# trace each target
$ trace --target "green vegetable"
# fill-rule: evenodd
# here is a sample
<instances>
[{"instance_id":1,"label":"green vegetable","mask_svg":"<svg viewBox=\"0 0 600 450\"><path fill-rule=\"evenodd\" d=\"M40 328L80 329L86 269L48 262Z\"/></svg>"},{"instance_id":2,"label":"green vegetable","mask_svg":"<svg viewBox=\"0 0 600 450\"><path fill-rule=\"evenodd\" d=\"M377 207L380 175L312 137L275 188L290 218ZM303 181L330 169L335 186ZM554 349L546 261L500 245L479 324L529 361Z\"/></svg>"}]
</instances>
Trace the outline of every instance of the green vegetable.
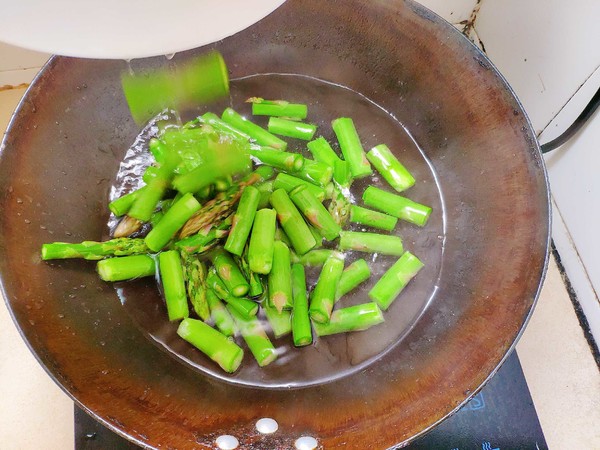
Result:
<instances>
[{"instance_id":1,"label":"green vegetable","mask_svg":"<svg viewBox=\"0 0 600 450\"><path fill-rule=\"evenodd\" d=\"M236 112L231 108L226 108L222 114L221 120L247 134L260 145L270 147L281 150L285 150L287 147L287 143L281 139L243 117Z\"/></svg>"},{"instance_id":2,"label":"green vegetable","mask_svg":"<svg viewBox=\"0 0 600 450\"><path fill-rule=\"evenodd\" d=\"M286 235L290 240L295 251L301 255L315 247L316 242L304 220L284 189L278 189L273 192L270 200L271 204L277 213L277 217Z\"/></svg>"},{"instance_id":3,"label":"green vegetable","mask_svg":"<svg viewBox=\"0 0 600 450\"><path fill-rule=\"evenodd\" d=\"M84 241L80 243L68 243L58 242L43 244L41 254L43 260L81 258L88 260L98 260L103 259L108 256L123 256L147 253L148 249L143 239L123 238L118 238L102 242L88 241Z\"/></svg>"},{"instance_id":4,"label":"green vegetable","mask_svg":"<svg viewBox=\"0 0 600 450\"><path fill-rule=\"evenodd\" d=\"M268 132L288 137L306 140L312 140L317 128L315 125L291 120L288 120L276 117L270 117L268 124Z\"/></svg>"},{"instance_id":5,"label":"green vegetable","mask_svg":"<svg viewBox=\"0 0 600 450\"><path fill-rule=\"evenodd\" d=\"M388 231L390 231L394 229L397 223L397 218L383 213L371 210L355 205L351 205L350 210L350 222L356 223Z\"/></svg>"},{"instance_id":6,"label":"green vegetable","mask_svg":"<svg viewBox=\"0 0 600 450\"><path fill-rule=\"evenodd\" d=\"M149 249L155 252L160 250L174 237L177 232L193 215L196 211L200 210L201 206L191 193L187 193L171 206L162 219L149 233L145 238L145 242Z\"/></svg>"},{"instance_id":7,"label":"green vegetable","mask_svg":"<svg viewBox=\"0 0 600 450\"><path fill-rule=\"evenodd\" d=\"M299 256L294 254L292 258L292 262L300 264L303 266L313 267L317 267L322 266L325 262L335 251L328 249L315 249L317 250L312 250L303 255Z\"/></svg>"},{"instance_id":8,"label":"green vegetable","mask_svg":"<svg viewBox=\"0 0 600 450\"><path fill-rule=\"evenodd\" d=\"M294 175L304 180L322 187L326 186L331 181L333 174L333 168L323 163L305 158L303 168L294 172Z\"/></svg>"},{"instance_id":9,"label":"green vegetable","mask_svg":"<svg viewBox=\"0 0 600 450\"><path fill-rule=\"evenodd\" d=\"M400 256L404 251L401 238L397 236L385 235L374 233L363 232L341 231L339 245L340 250L352 250L370 253L378 253L386 255L393 255Z\"/></svg>"},{"instance_id":10,"label":"green vegetable","mask_svg":"<svg viewBox=\"0 0 600 450\"><path fill-rule=\"evenodd\" d=\"M334 334L365 330L373 326L384 322L384 318L380 309L376 303L371 302L339 309L333 312L328 323L315 323L314 325L317 336L325 336Z\"/></svg>"},{"instance_id":11,"label":"green vegetable","mask_svg":"<svg viewBox=\"0 0 600 450\"><path fill-rule=\"evenodd\" d=\"M387 192L373 186L369 186L363 193L363 200L365 204L393 216L422 227L426 224L432 210L430 207L417 203L407 198Z\"/></svg>"},{"instance_id":12,"label":"green vegetable","mask_svg":"<svg viewBox=\"0 0 600 450\"><path fill-rule=\"evenodd\" d=\"M282 151L265 147L253 147L249 150L251 155L262 163L276 168L281 170L292 171L292 172L300 170L304 164L304 158L301 154Z\"/></svg>"},{"instance_id":13,"label":"green vegetable","mask_svg":"<svg viewBox=\"0 0 600 450\"><path fill-rule=\"evenodd\" d=\"M309 316L308 298L307 293L304 267L300 264L293 264L291 269L292 281L293 302L292 319L291 325L294 345L299 347L309 345L312 341L312 335L311 324Z\"/></svg>"},{"instance_id":14,"label":"green vegetable","mask_svg":"<svg viewBox=\"0 0 600 450\"><path fill-rule=\"evenodd\" d=\"M415 184L415 179L393 154L385 144L381 144L372 148L367 154L367 158L371 163L383 177L396 191L401 192L409 188Z\"/></svg>"},{"instance_id":15,"label":"green vegetable","mask_svg":"<svg viewBox=\"0 0 600 450\"><path fill-rule=\"evenodd\" d=\"M332 128L337 137L344 158L349 164L351 173L354 178L361 178L372 174L372 169L367 159L359 137L352 119L348 118L339 118L332 121Z\"/></svg>"},{"instance_id":16,"label":"green vegetable","mask_svg":"<svg viewBox=\"0 0 600 450\"><path fill-rule=\"evenodd\" d=\"M127 214L132 205L140 193L140 191L144 189L144 186L142 188L131 192L120 197L110 202L108 206L111 212L117 217Z\"/></svg>"},{"instance_id":17,"label":"green vegetable","mask_svg":"<svg viewBox=\"0 0 600 450\"><path fill-rule=\"evenodd\" d=\"M335 299L338 300L342 297L365 281L370 278L371 272L367 262L363 259L358 259L347 267L344 270L338 284Z\"/></svg>"},{"instance_id":18,"label":"green vegetable","mask_svg":"<svg viewBox=\"0 0 600 450\"><path fill-rule=\"evenodd\" d=\"M239 367L243 359L243 350L233 341L223 334L201 321L193 319L187 318L182 320L178 328L177 333L179 336L198 349L216 363L224 370L229 373L235 372Z\"/></svg>"},{"instance_id":19,"label":"green vegetable","mask_svg":"<svg viewBox=\"0 0 600 450\"><path fill-rule=\"evenodd\" d=\"M287 310L278 311L275 306L271 306L269 302L265 300L263 303L263 308L266 317L276 338L278 338L288 334L291 332L291 312Z\"/></svg>"},{"instance_id":20,"label":"green vegetable","mask_svg":"<svg viewBox=\"0 0 600 450\"><path fill-rule=\"evenodd\" d=\"M206 297L210 310L210 315L211 319L219 330L222 333L227 336L233 336L237 333L237 328L233 319L226 308L212 289L207 289L206 293Z\"/></svg>"},{"instance_id":21,"label":"green vegetable","mask_svg":"<svg viewBox=\"0 0 600 450\"><path fill-rule=\"evenodd\" d=\"M332 148L326 139L322 137L320 137L308 143L307 142L307 146L316 161L320 162L332 167L334 166L337 161L342 161Z\"/></svg>"},{"instance_id":22,"label":"green vegetable","mask_svg":"<svg viewBox=\"0 0 600 450\"><path fill-rule=\"evenodd\" d=\"M199 260L196 255L182 254L183 264L183 271L188 297L196 314L204 321L208 320L210 317L209 305L207 299L207 288L206 283L207 269L205 264Z\"/></svg>"},{"instance_id":23,"label":"green vegetable","mask_svg":"<svg viewBox=\"0 0 600 450\"><path fill-rule=\"evenodd\" d=\"M312 183L285 173L279 173L275 179L273 185L274 190L280 189L284 189L288 193L296 187L301 185L305 186L322 202L325 198L325 190L321 187L317 186Z\"/></svg>"},{"instance_id":24,"label":"green vegetable","mask_svg":"<svg viewBox=\"0 0 600 450\"><path fill-rule=\"evenodd\" d=\"M248 251L248 262L251 271L260 274L268 274L271 270L273 259L273 253L276 224L276 212L271 209L261 209L256 213L249 244Z\"/></svg>"},{"instance_id":25,"label":"green vegetable","mask_svg":"<svg viewBox=\"0 0 600 450\"><path fill-rule=\"evenodd\" d=\"M174 250L159 253L159 269L160 277L163 289L168 316L170 321L179 320L189 316L189 312L183 273L183 268L180 256L178 252Z\"/></svg>"},{"instance_id":26,"label":"green vegetable","mask_svg":"<svg viewBox=\"0 0 600 450\"><path fill-rule=\"evenodd\" d=\"M280 241L274 241L273 263L272 268L268 276L268 284L269 302L280 314L283 309L291 309L293 301L292 298L291 273L290 251L286 245Z\"/></svg>"},{"instance_id":27,"label":"green vegetable","mask_svg":"<svg viewBox=\"0 0 600 450\"><path fill-rule=\"evenodd\" d=\"M239 256L242 254L250 233L256 212L260 196L259 190L252 186L247 186L241 195L237 210L233 218L231 229L224 247L229 252Z\"/></svg>"},{"instance_id":28,"label":"green vegetable","mask_svg":"<svg viewBox=\"0 0 600 450\"><path fill-rule=\"evenodd\" d=\"M326 239L330 241L338 237L341 230L340 226L336 223L328 211L318 199L304 186L299 186L290 193L290 198L303 215L320 233Z\"/></svg>"},{"instance_id":29,"label":"green vegetable","mask_svg":"<svg viewBox=\"0 0 600 450\"><path fill-rule=\"evenodd\" d=\"M418 258L408 251L397 260L395 264L390 267L368 293L369 297L379 305L382 309L387 310L392 303L408 283L421 269L424 265Z\"/></svg>"},{"instance_id":30,"label":"green vegetable","mask_svg":"<svg viewBox=\"0 0 600 450\"><path fill-rule=\"evenodd\" d=\"M245 295L249 292L250 287L246 279L230 253L220 250L214 254L212 259L216 272L225 285L228 291L236 297L241 297Z\"/></svg>"},{"instance_id":31,"label":"green vegetable","mask_svg":"<svg viewBox=\"0 0 600 450\"><path fill-rule=\"evenodd\" d=\"M259 98L252 98L247 100L252 103L252 115L265 116L288 117L300 119L305 119L307 115L307 106L304 104L296 104L281 100L276 100L272 101Z\"/></svg>"},{"instance_id":32,"label":"green vegetable","mask_svg":"<svg viewBox=\"0 0 600 450\"><path fill-rule=\"evenodd\" d=\"M171 108L182 110L188 107L207 103L228 95L229 91L229 83L227 67L220 53L216 51L211 51L205 54L175 66L142 73L124 72L121 79L123 90L132 115L135 121L140 124L151 118L164 109Z\"/></svg>"},{"instance_id":33,"label":"green vegetable","mask_svg":"<svg viewBox=\"0 0 600 450\"><path fill-rule=\"evenodd\" d=\"M309 312L312 320L318 323L328 323L335 301L335 293L344 268L344 262L340 254L334 253L325 261L317 283L313 291L311 296Z\"/></svg>"},{"instance_id":34,"label":"green vegetable","mask_svg":"<svg viewBox=\"0 0 600 450\"><path fill-rule=\"evenodd\" d=\"M135 255L106 259L102 260L97 263L97 271L101 279L105 281L116 282L150 276L154 276L156 271L155 266L155 260L151 257L147 255Z\"/></svg>"},{"instance_id":35,"label":"green vegetable","mask_svg":"<svg viewBox=\"0 0 600 450\"><path fill-rule=\"evenodd\" d=\"M242 315L228 304L227 308L235 321L245 342L261 368L274 361L277 357L277 352L263 328L260 321L255 317L247 318Z\"/></svg>"}]
</instances>

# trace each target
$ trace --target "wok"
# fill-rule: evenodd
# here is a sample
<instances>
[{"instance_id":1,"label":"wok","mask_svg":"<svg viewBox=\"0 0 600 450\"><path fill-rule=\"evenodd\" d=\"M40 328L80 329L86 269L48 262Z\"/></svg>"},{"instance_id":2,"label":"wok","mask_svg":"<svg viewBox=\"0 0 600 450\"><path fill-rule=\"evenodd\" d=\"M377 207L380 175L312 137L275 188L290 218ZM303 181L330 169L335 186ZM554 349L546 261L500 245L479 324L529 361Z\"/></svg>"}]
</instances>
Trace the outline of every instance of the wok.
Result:
<instances>
[{"instance_id":1,"label":"wok","mask_svg":"<svg viewBox=\"0 0 600 450\"><path fill-rule=\"evenodd\" d=\"M237 108L249 88L261 89L261 94L297 98L303 94L322 130L335 115L354 116L366 148L385 141L415 172L420 181L409 195L435 207L430 224L423 229L400 228L405 240L428 264L387 314L383 345L357 358L345 338L329 340L328 370L313 372L310 355L302 368L283 368L224 379L186 356L186 350L167 340L172 330L156 312L160 305L152 282L138 281L131 288L136 300L123 306L114 288L99 281L90 262L41 263L38 255L42 242L99 239L107 235L107 200L120 162L139 130L129 115L118 81L126 62L53 57L29 89L12 120L1 150L0 171L2 186L0 229L0 272L4 297L26 342L53 379L88 413L116 432L146 448L213 448L216 436L232 433L244 448L292 448L299 435L314 436L322 448L385 448L408 443L458 409L493 375L514 346L531 313L545 273L549 240L549 192L541 153L525 113L508 85L483 54L443 20L412 1L344 1L290 0L255 26L215 44L228 62L232 83L232 102ZM280 429L272 435L259 435L254 423L264 416L277 420ZM164 59L134 61L134 70L159 66ZM382 336L367 332L357 342L360 349ZM234 80L248 75L273 73L302 74L303 78L272 75ZM305 376L304 383L281 382L290 374ZM175 56L174 64L207 49L200 49ZM186 363L178 364L171 356L176 352Z\"/></svg>"}]
</instances>

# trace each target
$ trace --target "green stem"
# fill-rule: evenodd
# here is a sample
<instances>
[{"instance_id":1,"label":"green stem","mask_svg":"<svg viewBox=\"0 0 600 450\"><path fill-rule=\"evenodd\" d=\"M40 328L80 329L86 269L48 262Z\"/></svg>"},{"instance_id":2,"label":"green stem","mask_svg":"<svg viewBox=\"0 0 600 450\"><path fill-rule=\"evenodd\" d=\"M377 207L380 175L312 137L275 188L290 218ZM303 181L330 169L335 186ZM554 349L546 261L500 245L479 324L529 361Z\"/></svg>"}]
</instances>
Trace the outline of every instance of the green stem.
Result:
<instances>
[{"instance_id":1,"label":"green stem","mask_svg":"<svg viewBox=\"0 0 600 450\"><path fill-rule=\"evenodd\" d=\"M312 250L303 255L299 256L293 254L292 262L300 264L303 266L314 267L318 267L322 266L329 257L335 252L329 249L315 249L317 250Z\"/></svg>"},{"instance_id":2,"label":"green stem","mask_svg":"<svg viewBox=\"0 0 600 450\"><path fill-rule=\"evenodd\" d=\"M363 259L358 259L347 267L345 268L339 281L335 297L336 301L354 289L366 280L370 278L371 272L367 262Z\"/></svg>"},{"instance_id":3,"label":"green stem","mask_svg":"<svg viewBox=\"0 0 600 450\"><path fill-rule=\"evenodd\" d=\"M294 345L298 347L309 345L312 341L312 333L310 320L304 267L300 264L293 264L291 271L292 281L293 301L292 320L291 325Z\"/></svg>"},{"instance_id":4,"label":"green stem","mask_svg":"<svg viewBox=\"0 0 600 450\"><path fill-rule=\"evenodd\" d=\"M229 84L228 71L222 56L218 51L211 51L204 54L172 66L148 72L124 73L121 78L123 91L133 117L138 124L143 123L167 107L180 110L211 102L219 98L227 96L229 92Z\"/></svg>"},{"instance_id":5,"label":"green stem","mask_svg":"<svg viewBox=\"0 0 600 450\"><path fill-rule=\"evenodd\" d=\"M222 114L222 120L232 126L247 134L260 145L270 147L281 150L285 150L287 147L287 143L281 139L259 126L253 123L240 115L231 108L226 108Z\"/></svg>"},{"instance_id":6,"label":"green stem","mask_svg":"<svg viewBox=\"0 0 600 450\"><path fill-rule=\"evenodd\" d=\"M147 255L133 255L102 260L97 263L97 272L102 280L112 282L121 281L150 276L154 276L156 271L155 264L155 260L151 257Z\"/></svg>"},{"instance_id":7,"label":"green stem","mask_svg":"<svg viewBox=\"0 0 600 450\"><path fill-rule=\"evenodd\" d=\"M220 178L225 178L240 173L246 172L251 166L251 161L248 152L247 145L234 140L221 139L218 141L209 141L208 147L203 153L203 157L202 164L185 173L176 176L173 180L172 184L175 189L182 193L194 193L199 191L206 186L214 183Z\"/></svg>"},{"instance_id":8,"label":"green stem","mask_svg":"<svg viewBox=\"0 0 600 450\"><path fill-rule=\"evenodd\" d=\"M273 187L274 181L267 181L257 185L256 186L259 192L259 199L257 209L261 209L265 208L269 206L269 200L272 193L274 189Z\"/></svg>"},{"instance_id":9,"label":"green stem","mask_svg":"<svg viewBox=\"0 0 600 450\"><path fill-rule=\"evenodd\" d=\"M356 223L388 231L390 231L394 229L397 223L397 218L380 212L371 210L355 205L351 205L350 212L350 222Z\"/></svg>"},{"instance_id":10,"label":"green stem","mask_svg":"<svg viewBox=\"0 0 600 450\"><path fill-rule=\"evenodd\" d=\"M291 309L292 304L291 270L290 253L289 249L282 241L275 241L274 246L273 259L273 263L271 271L268 276L268 286L269 300L270 304L274 306L279 313L284 309Z\"/></svg>"},{"instance_id":11,"label":"green stem","mask_svg":"<svg viewBox=\"0 0 600 450\"><path fill-rule=\"evenodd\" d=\"M145 239L146 244L150 250L157 252L161 250L175 235L180 228L201 208L200 204L191 193L187 193L171 206L162 219L149 233Z\"/></svg>"},{"instance_id":12,"label":"green stem","mask_svg":"<svg viewBox=\"0 0 600 450\"><path fill-rule=\"evenodd\" d=\"M290 103L283 100L267 100L260 98L252 98L247 100L252 103L252 114L260 116L290 117L294 118L303 119L307 118L307 105Z\"/></svg>"},{"instance_id":13,"label":"green stem","mask_svg":"<svg viewBox=\"0 0 600 450\"><path fill-rule=\"evenodd\" d=\"M310 223L319 230L320 234L329 241L336 239L342 229L334 220L323 204L304 186L299 186L290 193L290 198L307 220Z\"/></svg>"},{"instance_id":14,"label":"green stem","mask_svg":"<svg viewBox=\"0 0 600 450\"><path fill-rule=\"evenodd\" d=\"M354 178L361 178L372 174L372 169L367 159L359 137L353 122L352 118L339 118L332 121L332 128L338 139L344 159L349 163L351 173Z\"/></svg>"},{"instance_id":15,"label":"green stem","mask_svg":"<svg viewBox=\"0 0 600 450\"><path fill-rule=\"evenodd\" d=\"M309 310L311 319L315 322L322 323L328 323L335 300L335 293L344 268L344 262L340 254L334 253L326 260L316 285L312 293Z\"/></svg>"},{"instance_id":16,"label":"green stem","mask_svg":"<svg viewBox=\"0 0 600 450\"><path fill-rule=\"evenodd\" d=\"M301 170L294 172L294 175L304 180L324 188L331 181L333 174L333 168L323 163L305 158L303 166Z\"/></svg>"},{"instance_id":17,"label":"green stem","mask_svg":"<svg viewBox=\"0 0 600 450\"><path fill-rule=\"evenodd\" d=\"M399 161L385 144L381 144L372 148L367 154L367 158L371 163L383 177L396 191L401 192L409 188L415 184L415 179L410 173Z\"/></svg>"},{"instance_id":18,"label":"green stem","mask_svg":"<svg viewBox=\"0 0 600 450\"><path fill-rule=\"evenodd\" d=\"M307 146L316 161L323 163L332 167L339 161L342 161L335 152L325 138L321 137L307 143Z\"/></svg>"},{"instance_id":19,"label":"green stem","mask_svg":"<svg viewBox=\"0 0 600 450\"><path fill-rule=\"evenodd\" d=\"M270 200L271 204L277 213L277 217L285 233L292 243L295 252L301 255L315 247L316 242L304 220L284 189L277 189L272 194Z\"/></svg>"},{"instance_id":20,"label":"green stem","mask_svg":"<svg viewBox=\"0 0 600 450\"><path fill-rule=\"evenodd\" d=\"M150 153L152 154L156 162L161 163L165 160L166 156L168 150L166 144L159 139L153 138L149 141L149 145L148 145Z\"/></svg>"},{"instance_id":21,"label":"green stem","mask_svg":"<svg viewBox=\"0 0 600 450\"><path fill-rule=\"evenodd\" d=\"M81 258L88 260L98 260L103 259L108 256L124 256L147 253L148 249L143 239L123 238L117 238L105 242L85 241L78 243L65 243L59 242L43 244L41 252L42 260Z\"/></svg>"},{"instance_id":22,"label":"green stem","mask_svg":"<svg viewBox=\"0 0 600 450\"><path fill-rule=\"evenodd\" d=\"M219 298L234 308L245 317L251 317L256 315L258 311L258 305L254 302L246 298L236 297L229 292L222 280L218 276L214 267L209 270L207 277L207 286L214 291Z\"/></svg>"},{"instance_id":23,"label":"green stem","mask_svg":"<svg viewBox=\"0 0 600 450\"><path fill-rule=\"evenodd\" d=\"M150 179L148 184L141 190L132 205L128 213L129 216L143 222L148 222L158 203L163 197L170 184L175 170L180 161L179 155L169 153L162 164L160 165L154 178Z\"/></svg>"},{"instance_id":24,"label":"green stem","mask_svg":"<svg viewBox=\"0 0 600 450\"><path fill-rule=\"evenodd\" d=\"M270 117L268 124L268 132L288 137L305 140L311 140L316 132L317 126L311 124L289 120L277 117Z\"/></svg>"},{"instance_id":25,"label":"green stem","mask_svg":"<svg viewBox=\"0 0 600 450\"><path fill-rule=\"evenodd\" d=\"M228 309L235 321L239 329L242 336L251 352L254 356L260 367L266 366L277 358L277 352L267 335L258 318L254 317L249 319L242 316L242 315L228 304Z\"/></svg>"},{"instance_id":26,"label":"green stem","mask_svg":"<svg viewBox=\"0 0 600 450\"><path fill-rule=\"evenodd\" d=\"M295 172L301 169L304 164L304 158L301 154L282 151L265 147L259 147L255 146L250 149L250 154L261 163L282 170Z\"/></svg>"},{"instance_id":27,"label":"green stem","mask_svg":"<svg viewBox=\"0 0 600 450\"><path fill-rule=\"evenodd\" d=\"M220 250L213 255L212 261L215 268L216 272L225 285L226 289L235 297L242 297L248 293L250 287L245 277L231 255L227 252Z\"/></svg>"},{"instance_id":28,"label":"green stem","mask_svg":"<svg viewBox=\"0 0 600 450\"><path fill-rule=\"evenodd\" d=\"M256 273L263 274L268 274L271 270L273 259L273 253L277 213L272 209L261 209L256 213L248 248L248 259L250 270Z\"/></svg>"},{"instance_id":29,"label":"green stem","mask_svg":"<svg viewBox=\"0 0 600 450\"><path fill-rule=\"evenodd\" d=\"M207 123L220 133L224 133L229 134L235 137L245 141L250 141L250 136L244 132L229 124L220 119L217 115L211 112L208 112L201 116L204 123Z\"/></svg>"},{"instance_id":30,"label":"green stem","mask_svg":"<svg viewBox=\"0 0 600 450\"><path fill-rule=\"evenodd\" d=\"M242 256L236 258L236 261L242 272L248 281L250 285L250 289L248 295L253 298L258 297L263 294L263 287L262 282L259 275L251 271L247 259L247 246L246 246L242 255Z\"/></svg>"},{"instance_id":31,"label":"green stem","mask_svg":"<svg viewBox=\"0 0 600 450\"><path fill-rule=\"evenodd\" d=\"M266 300L264 300L262 305L266 317L276 338L283 336L290 333L292 328L291 321L291 311L286 310L279 311Z\"/></svg>"},{"instance_id":32,"label":"green stem","mask_svg":"<svg viewBox=\"0 0 600 450\"><path fill-rule=\"evenodd\" d=\"M237 328L233 319L224 305L212 289L207 289L206 294L207 302L209 306L211 319L215 324L221 333L227 336L233 336L237 333Z\"/></svg>"},{"instance_id":33,"label":"green stem","mask_svg":"<svg viewBox=\"0 0 600 450\"><path fill-rule=\"evenodd\" d=\"M159 168L157 166L151 165L147 167L142 176L142 180L146 185L153 179L157 176L159 172Z\"/></svg>"},{"instance_id":34,"label":"green stem","mask_svg":"<svg viewBox=\"0 0 600 450\"><path fill-rule=\"evenodd\" d=\"M247 186L241 195L237 210L233 217L231 229L224 247L227 251L238 256L242 254L250 233L256 212L260 196L259 190L252 186Z\"/></svg>"},{"instance_id":35,"label":"green stem","mask_svg":"<svg viewBox=\"0 0 600 450\"><path fill-rule=\"evenodd\" d=\"M239 367L243 359L243 350L232 340L223 334L201 321L193 319L187 318L182 320L178 328L177 333L180 337L198 349L216 363L224 370L229 373L235 372Z\"/></svg>"},{"instance_id":36,"label":"green stem","mask_svg":"<svg viewBox=\"0 0 600 450\"><path fill-rule=\"evenodd\" d=\"M352 250L370 253L378 253L386 255L393 255L400 256L404 251L401 238L397 236L385 235L375 233L361 232L343 231L340 233L339 248L342 250Z\"/></svg>"},{"instance_id":37,"label":"green stem","mask_svg":"<svg viewBox=\"0 0 600 450\"><path fill-rule=\"evenodd\" d=\"M135 200L136 200L140 193L145 187L140 188L140 189L133 191L118 198L109 203L108 207L113 214L117 217L127 214Z\"/></svg>"},{"instance_id":38,"label":"green stem","mask_svg":"<svg viewBox=\"0 0 600 450\"><path fill-rule=\"evenodd\" d=\"M333 176L334 181L343 188L348 188L352 185L353 180L349 165L347 161L340 160L336 161L334 165Z\"/></svg>"},{"instance_id":39,"label":"green stem","mask_svg":"<svg viewBox=\"0 0 600 450\"><path fill-rule=\"evenodd\" d=\"M186 285L188 297L197 316L204 321L210 319L210 312L207 297L207 288L206 283L207 269L205 264L199 260L196 255L182 254L183 262L183 269Z\"/></svg>"},{"instance_id":40,"label":"green stem","mask_svg":"<svg viewBox=\"0 0 600 450\"><path fill-rule=\"evenodd\" d=\"M183 268L179 252L173 250L159 253L159 271L165 299L168 315L170 321L179 320L189 316L189 312L183 273Z\"/></svg>"},{"instance_id":41,"label":"green stem","mask_svg":"<svg viewBox=\"0 0 600 450\"><path fill-rule=\"evenodd\" d=\"M387 270L368 293L369 297L379 305L382 309L387 310L391 304L396 298L408 283L421 269L424 265L418 258L411 253L407 251Z\"/></svg>"},{"instance_id":42,"label":"green stem","mask_svg":"<svg viewBox=\"0 0 600 450\"><path fill-rule=\"evenodd\" d=\"M430 207L417 203L407 198L387 192L373 186L369 186L363 193L363 200L365 204L393 216L422 227L425 225L432 211Z\"/></svg>"},{"instance_id":43,"label":"green stem","mask_svg":"<svg viewBox=\"0 0 600 450\"><path fill-rule=\"evenodd\" d=\"M370 302L368 303L352 306L336 310L331 315L329 322L325 324L319 323L314 323L315 331L318 336L325 336L334 334L365 330L373 326L384 322L384 318L381 310L376 303Z\"/></svg>"},{"instance_id":44,"label":"green stem","mask_svg":"<svg viewBox=\"0 0 600 450\"><path fill-rule=\"evenodd\" d=\"M288 193L296 187L302 185L307 186L316 197L322 202L325 198L325 190L321 187L317 186L312 183L285 173L279 173L275 179L273 185L274 190L280 189L284 189Z\"/></svg>"}]
</instances>

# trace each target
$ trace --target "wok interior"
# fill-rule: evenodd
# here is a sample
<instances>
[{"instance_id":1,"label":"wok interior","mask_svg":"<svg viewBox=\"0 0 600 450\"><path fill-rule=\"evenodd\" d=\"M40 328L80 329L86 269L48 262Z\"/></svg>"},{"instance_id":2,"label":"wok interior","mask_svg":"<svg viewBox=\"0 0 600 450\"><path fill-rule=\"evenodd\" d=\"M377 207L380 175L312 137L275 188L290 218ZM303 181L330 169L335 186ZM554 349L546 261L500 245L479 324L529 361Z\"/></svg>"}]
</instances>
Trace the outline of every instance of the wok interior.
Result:
<instances>
[{"instance_id":1,"label":"wok interior","mask_svg":"<svg viewBox=\"0 0 600 450\"><path fill-rule=\"evenodd\" d=\"M224 433L237 435L244 446L289 446L298 435L313 434L326 449L350 441L358 448L380 448L409 440L457 408L497 367L517 338L533 306L545 268L549 217L547 184L537 145L521 107L488 61L447 24L412 2L322 1L290 1L254 27L216 44L228 62L232 77L274 72L307 75L346 86L378 104L409 131L439 176L439 188L446 212L444 254L436 263L441 271L432 300L407 336L373 363L342 379L302 389L275 390L234 385L191 370L157 349L141 332L111 287L98 280L92 264L75 261L40 263L38 253L42 242L100 238L106 232L108 192L125 151L140 130L131 120L119 87L119 76L125 62L54 58L28 92L10 128L0 162L0 176L3 181L0 270L5 296L23 335L43 365L64 389L101 421L131 439L151 446L168 445L178 448L212 444L215 436ZM259 417L273 417L281 424L279 433L258 439L253 424ZM154 304L155 291L141 288L136 301ZM132 62L134 71L165 63L159 59ZM194 51L175 56L173 64L194 55Z\"/></svg>"}]
</instances>

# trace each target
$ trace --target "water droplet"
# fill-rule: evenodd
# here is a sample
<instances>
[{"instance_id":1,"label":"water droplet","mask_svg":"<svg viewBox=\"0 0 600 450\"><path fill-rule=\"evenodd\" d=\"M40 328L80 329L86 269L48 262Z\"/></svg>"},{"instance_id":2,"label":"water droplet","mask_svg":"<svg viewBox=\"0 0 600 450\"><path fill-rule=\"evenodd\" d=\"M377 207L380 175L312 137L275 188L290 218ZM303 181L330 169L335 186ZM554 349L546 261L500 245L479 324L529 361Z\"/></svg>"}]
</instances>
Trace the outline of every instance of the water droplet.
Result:
<instances>
[{"instance_id":1,"label":"water droplet","mask_svg":"<svg viewBox=\"0 0 600 450\"><path fill-rule=\"evenodd\" d=\"M318 443L316 439L310 436L302 436L296 440L294 444L296 449L299 450L313 450L318 447Z\"/></svg>"},{"instance_id":2,"label":"water droplet","mask_svg":"<svg viewBox=\"0 0 600 450\"><path fill-rule=\"evenodd\" d=\"M268 418L260 418L256 423L256 428L260 433L267 434L275 433L278 429L278 423L274 419Z\"/></svg>"},{"instance_id":3,"label":"water droplet","mask_svg":"<svg viewBox=\"0 0 600 450\"><path fill-rule=\"evenodd\" d=\"M85 436L86 439L89 440L94 440L96 438L97 434L94 432L90 433L87 433Z\"/></svg>"},{"instance_id":4,"label":"water droplet","mask_svg":"<svg viewBox=\"0 0 600 450\"><path fill-rule=\"evenodd\" d=\"M16 201L18 204L22 204L23 202L24 201L20 198L17 198Z\"/></svg>"},{"instance_id":5,"label":"water droplet","mask_svg":"<svg viewBox=\"0 0 600 450\"><path fill-rule=\"evenodd\" d=\"M239 446L239 442L237 438L231 435L220 435L215 441L220 450L234 450Z\"/></svg>"},{"instance_id":6,"label":"water droplet","mask_svg":"<svg viewBox=\"0 0 600 450\"><path fill-rule=\"evenodd\" d=\"M169 60L173 59L173 58L175 55L175 53L171 53L169 54L165 54L166 59Z\"/></svg>"},{"instance_id":7,"label":"water droplet","mask_svg":"<svg viewBox=\"0 0 600 450\"><path fill-rule=\"evenodd\" d=\"M27 224L30 224L32 222L28 219L26 219L23 221Z\"/></svg>"}]
</instances>

